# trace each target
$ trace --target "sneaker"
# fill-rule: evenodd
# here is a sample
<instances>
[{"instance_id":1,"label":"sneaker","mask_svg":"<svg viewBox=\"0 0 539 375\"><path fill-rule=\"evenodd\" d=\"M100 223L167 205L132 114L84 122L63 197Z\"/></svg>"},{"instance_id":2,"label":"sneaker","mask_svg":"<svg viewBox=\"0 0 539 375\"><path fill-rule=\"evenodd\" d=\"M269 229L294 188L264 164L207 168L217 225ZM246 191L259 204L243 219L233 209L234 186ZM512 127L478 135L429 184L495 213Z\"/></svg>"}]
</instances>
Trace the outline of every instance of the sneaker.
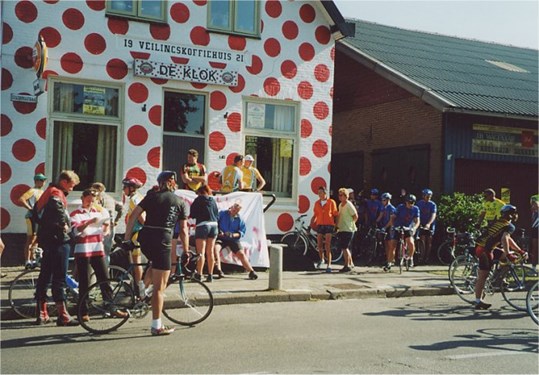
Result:
<instances>
[{"instance_id":1,"label":"sneaker","mask_svg":"<svg viewBox=\"0 0 539 375\"><path fill-rule=\"evenodd\" d=\"M151 334L152 336L156 336L169 335L175 331L176 330L172 327L168 327L163 325L161 328L157 329L156 329L152 327L151 330Z\"/></svg>"},{"instance_id":2,"label":"sneaker","mask_svg":"<svg viewBox=\"0 0 539 375\"><path fill-rule=\"evenodd\" d=\"M27 261L25 264L25 269L28 270L33 268L33 263L31 261Z\"/></svg>"},{"instance_id":3,"label":"sneaker","mask_svg":"<svg viewBox=\"0 0 539 375\"><path fill-rule=\"evenodd\" d=\"M210 283L214 282L213 281L213 275L207 275L205 282Z\"/></svg>"},{"instance_id":4,"label":"sneaker","mask_svg":"<svg viewBox=\"0 0 539 375\"><path fill-rule=\"evenodd\" d=\"M200 274L196 273L195 272L192 276L195 280L200 281L202 280L200 279L202 279Z\"/></svg>"},{"instance_id":5,"label":"sneaker","mask_svg":"<svg viewBox=\"0 0 539 375\"><path fill-rule=\"evenodd\" d=\"M340 273L344 273L352 271L351 270L351 268L347 266L345 266L340 270L339 271Z\"/></svg>"},{"instance_id":6,"label":"sneaker","mask_svg":"<svg viewBox=\"0 0 539 375\"><path fill-rule=\"evenodd\" d=\"M476 303L474 308L476 309L474 310L485 310L489 309L492 305L487 303L482 302L484 301L479 301L481 302Z\"/></svg>"},{"instance_id":7,"label":"sneaker","mask_svg":"<svg viewBox=\"0 0 539 375\"><path fill-rule=\"evenodd\" d=\"M316 270L317 269L320 269L322 264L322 261L318 261L315 265Z\"/></svg>"},{"instance_id":8,"label":"sneaker","mask_svg":"<svg viewBox=\"0 0 539 375\"><path fill-rule=\"evenodd\" d=\"M414 264L413 259L410 259L408 260L409 264L409 268L414 268Z\"/></svg>"},{"instance_id":9,"label":"sneaker","mask_svg":"<svg viewBox=\"0 0 539 375\"><path fill-rule=\"evenodd\" d=\"M253 271L252 270L249 274L249 278L250 280L254 280L258 279L258 275Z\"/></svg>"},{"instance_id":10,"label":"sneaker","mask_svg":"<svg viewBox=\"0 0 539 375\"><path fill-rule=\"evenodd\" d=\"M332 269L329 267L327 267L325 272L328 273L332 273Z\"/></svg>"},{"instance_id":11,"label":"sneaker","mask_svg":"<svg viewBox=\"0 0 539 375\"><path fill-rule=\"evenodd\" d=\"M383 268L383 269L385 272L389 272L391 270L392 264L393 263L387 263Z\"/></svg>"}]
</instances>

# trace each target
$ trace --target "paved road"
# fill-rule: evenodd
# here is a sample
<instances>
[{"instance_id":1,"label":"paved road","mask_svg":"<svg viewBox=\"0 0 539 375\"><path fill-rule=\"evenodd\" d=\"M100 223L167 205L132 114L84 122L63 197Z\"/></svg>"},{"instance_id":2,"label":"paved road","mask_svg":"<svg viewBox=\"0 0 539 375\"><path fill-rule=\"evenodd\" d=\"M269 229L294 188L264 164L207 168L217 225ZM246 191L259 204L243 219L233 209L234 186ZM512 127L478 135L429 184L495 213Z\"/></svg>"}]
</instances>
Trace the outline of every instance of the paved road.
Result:
<instances>
[{"instance_id":1,"label":"paved road","mask_svg":"<svg viewBox=\"0 0 539 375\"><path fill-rule=\"evenodd\" d=\"M208 320L194 328L179 328L172 336L151 338L149 331L150 318L135 320L110 335L96 336L88 334L79 327L60 328L54 326L34 327L29 320L2 322L1 339L1 373L145 373L437 373L479 373L538 374L538 328L526 314L510 310L500 298L492 297L493 310L477 313L454 296L431 296L426 297L379 298L287 303L267 303L218 306Z\"/></svg>"}]
</instances>

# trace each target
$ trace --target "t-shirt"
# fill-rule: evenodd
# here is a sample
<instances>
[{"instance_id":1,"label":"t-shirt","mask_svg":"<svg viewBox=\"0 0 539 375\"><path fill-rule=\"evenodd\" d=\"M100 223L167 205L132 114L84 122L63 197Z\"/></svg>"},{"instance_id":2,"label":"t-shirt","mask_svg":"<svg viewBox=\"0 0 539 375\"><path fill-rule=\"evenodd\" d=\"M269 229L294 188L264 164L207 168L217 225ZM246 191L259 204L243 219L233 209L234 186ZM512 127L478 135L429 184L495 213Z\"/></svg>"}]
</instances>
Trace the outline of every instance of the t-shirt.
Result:
<instances>
[{"instance_id":1,"label":"t-shirt","mask_svg":"<svg viewBox=\"0 0 539 375\"><path fill-rule=\"evenodd\" d=\"M196 163L192 165L185 163L182 168L182 172L187 174L190 178L194 177L205 176L206 172L205 166L201 163ZM194 181L184 184L184 188L189 190L196 191L203 183Z\"/></svg>"},{"instance_id":2,"label":"t-shirt","mask_svg":"<svg viewBox=\"0 0 539 375\"><path fill-rule=\"evenodd\" d=\"M21 199L25 201L32 207L34 206L37 201L41 196L43 194L44 190L36 188L29 188L21 197ZM31 211L29 210L25 217L30 219L31 215Z\"/></svg>"},{"instance_id":3,"label":"t-shirt","mask_svg":"<svg viewBox=\"0 0 539 375\"><path fill-rule=\"evenodd\" d=\"M339 232L355 232L357 229L355 221L353 216L357 216L357 211L354 205L350 201L346 201L346 202L343 206L342 202L339 206L339 211L337 223L337 228Z\"/></svg>"},{"instance_id":4,"label":"t-shirt","mask_svg":"<svg viewBox=\"0 0 539 375\"><path fill-rule=\"evenodd\" d=\"M243 177L243 174L239 167L235 165L227 165L222 172L221 179L222 183L221 192L229 192L238 191L241 185L241 181Z\"/></svg>"},{"instance_id":5,"label":"t-shirt","mask_svg":"<svg viewBox=\"0 0 539 375\"><path fill-rule=\"evenodd\" d=\"M389 222L390 221L391 215L395 214L396 210L396 208L390 203L388 203L383 209L383 215L381 220L380 225L382 228L386 226Z\"/></svg>"},{"instance_id":6,"label":"t-shirt","mask_svg":"<svg viewBox=\"0 0 539 375\"><path fill-rule=\"evenodd\" d=\"M252 191L256 191L257 189L257 185L258 181L261 177L260 173L257 168L251 166L250 168L242 167L241 169L243 176L242 178L245 190L246 189L251 189Z\"/></svg>"},{"instance_id":7,"label":"t-shirt","mask_svg":"<svg viewBox=\"0 0 539 375\"><path fill-rule=\"evenodd\" d=\"M496 246L500 244L502 236L506 232L512 234L515 230L515 226L510 222L506 220L502 219L498 219L489 225L486 230L482 235L478 237L476 241L476 245L484 247L488 251L492 251Z\"/></svg>"},{"instance_id":8,"label":"t-shirt","mask_svg":"<svg viewBox=\"0 0 539 375\"><path fill-rule=\"evenodd\" d=\"M70 213L70 217L72 229L75 236L75 240L74 253L76 257L84 257L103 256L105 255L103 242L104 231L103 233L103 223L108 222L110 218L108 211L100 206L96 207L84 208L80 205L77 209ZM80 228L93 218L97 218L99 219L98 223L88 225L84 230L80 230Z\"/></svg>"},{"instance_id":9,"label":"t-shirt","mask_svg":"<svg viewBox=\"0 0 539 375\"><path fill-rule=\"evenodd\" d=\"M367 219L367 225L373 225L378 217L380 213L383 209L383 205L381 201L369 199L366 203Z\"/></svg>"},{"instance_id":10,"label":"t-shirt","mask_svg":"<svg viewBox=\"0 0 539 375\"><path fill-rule=\"evenodd\" d=\"M430 201L425 201L424 199L417 202L416 205L419 209L420 213L420 224L423 225L427 224L431 218L433 214L437 212L437 206L434 202ZM435 220L431 225L431 229L434 229L435 225Z\"/></svg>"},{"instance_id":11,"label":"t-shirt","mask_svg":"<svg viewBox=\"0 0 539 375\"><path fill-rule=\"evenodd\" d=\"M188 215L187 208L185 201L170 191L158 191L150 190L139 204L139 205L146 213L145 226L152 227L168 228L172 229L178 220L186 220Z\"/></svg>"},{"instance_id":12,"label":"t-shirt","mask_svg":"<svg viewBox=\"0 0 539 375\"><path fill-rule=\"evenodd\" d=\"M419 218L419 211L418 207L414 205L410 208L407 207L406 204L398 204L395 214L394 227L403 227L412 228L415 218Z\"/></svg>"}]
</instances>

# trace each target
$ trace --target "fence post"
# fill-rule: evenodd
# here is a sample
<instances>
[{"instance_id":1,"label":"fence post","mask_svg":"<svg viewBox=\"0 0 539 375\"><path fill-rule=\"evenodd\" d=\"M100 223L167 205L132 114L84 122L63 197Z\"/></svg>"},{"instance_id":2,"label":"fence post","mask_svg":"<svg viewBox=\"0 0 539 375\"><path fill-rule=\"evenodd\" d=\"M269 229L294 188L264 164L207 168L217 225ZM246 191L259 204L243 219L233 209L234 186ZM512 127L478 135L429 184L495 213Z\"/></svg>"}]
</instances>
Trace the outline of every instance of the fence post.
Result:
<instances>
[{"instance_id":1,"label":"fence post","mask_svg":"<svg viewBox=\"0 0 539 375\"><path fill-rule=\"evenodd\" d=\"M283 249L281 245L276 244L272 244L269 246L270 252L270 264L269 283L268 290L282 290L282 268L283 264L282 260L283 254Z\"/></svg>"}]
</instances>

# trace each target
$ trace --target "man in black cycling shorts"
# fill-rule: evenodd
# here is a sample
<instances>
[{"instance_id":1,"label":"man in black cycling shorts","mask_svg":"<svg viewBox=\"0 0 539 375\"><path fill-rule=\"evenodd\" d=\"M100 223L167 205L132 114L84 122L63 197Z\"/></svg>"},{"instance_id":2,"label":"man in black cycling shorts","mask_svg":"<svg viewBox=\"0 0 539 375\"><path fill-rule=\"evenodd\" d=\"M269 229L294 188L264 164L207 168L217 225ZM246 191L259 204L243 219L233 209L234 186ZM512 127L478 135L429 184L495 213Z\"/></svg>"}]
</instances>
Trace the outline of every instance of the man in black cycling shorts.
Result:
<instances>
[{"instance_id":1,"label":"man in black cycling shorts","mask_svg":"<svg viewBox=\"0 0 539 375\"><path fill-rule=\"evenodd\" d=\"M485 310L491 307L491 304L485 303L481 299L486 280L493 265L493 249L501 244L505 256L510 260L509 250L510 248L522 253L522 251L511 237L511 235L515 230L514 222L518 219L518 215L516 207L511 205L504 205L500 211L500 217L489 224L484 233L476 240L476 255L479 261L479 266L478 275L475 286L475 294L476 298L475 305L475 310Z\"/></svg>"},{"instance_id":2,"label":"man in black cycling shorts","mask_svg":"<svg viewBox=\"0 0 539 375\"><path fill-rule=\"evenodd\" d=\"M152 316L151 335L168 335L175 330L163 325L161 319L161 312L164 302L163 292L166 287L171 267L171 243L176 222L180 223L179 239L181 240L184 249L188 249L187 236L187 207L184 201L174 194L177 179L175 171L163 171L157 176L158 185L148 192L144 198L135 208L132 212L128 222L124 239L127 243L131 240L134 224L143 211L147 213L143 228L140 230L138 238L142 252L152 263L149 273L153 284L152 305Z\"/></svg>"}]
</instances>

